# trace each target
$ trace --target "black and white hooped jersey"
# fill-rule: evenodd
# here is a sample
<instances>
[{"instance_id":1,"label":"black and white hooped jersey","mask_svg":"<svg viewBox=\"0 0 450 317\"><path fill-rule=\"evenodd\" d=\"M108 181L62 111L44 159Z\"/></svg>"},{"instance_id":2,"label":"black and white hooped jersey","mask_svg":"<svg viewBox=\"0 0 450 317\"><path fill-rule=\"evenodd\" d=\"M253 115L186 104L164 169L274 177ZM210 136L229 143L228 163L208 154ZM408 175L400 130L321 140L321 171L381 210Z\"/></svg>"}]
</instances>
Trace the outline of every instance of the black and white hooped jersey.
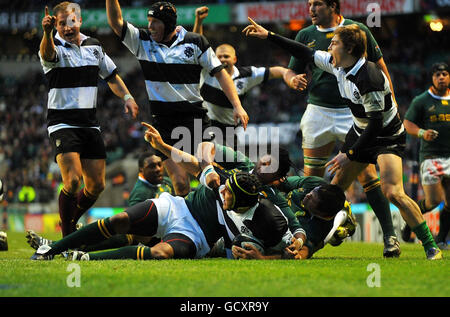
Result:
<instances>
[{"instance_id":1,"label":"black and white hooped jersey","mask_svg":"<svg viewBox=\"0 0 450 317\"><path fill-rule=\"evenodd\" d=\"M176 40L169 46L156 42L152 39L149 31L145 29L138 29L130 23L124 21L121 40L125 45L137 58L141 66L145 80L147 92L150 102L152 114L165 116L185 114L194 115L204 115L207 110L202 106L203 100L199 92L200 74L203 69L212 75L221 70L223 67L205 37L196 33L188 32L181 26L177 26Z\"/></svg>"},{"instance_id":2,"label":"black and white hooped jersey","mask_svg":"<svg viewBox=\"0 0 450 317\"><path fill-rule=\"evenodd\" d=\"M49 84L47 122L49 134L63 128L74 128L87 127L100 129L96 116L97 95L98 87L98 77L107 80L113 77L117 73L116 66L103 49L98 40L80 33L81 41L81 45L77 46L66 41L57 33L54 39L56 54L56 60L51 62L43 60L39 51L40 61Z\"/></svg>"},{"instance_id":3,"label":"black and white hooped jersey","mask_svg":"<svg viewBox=\"0 0 450 317\"><path fill-rule=\"evenodd\" d=\"M202 72L201 77L201 84L200 93L204 100L204 104L208 110L208 115L211 120L215 120L227 125L234 126L233 107L223 91L218 80L206 72ZM238 95L240 99L252 88L266 81L269 76L269 69L264 67L257 67L253 66L243 67L238 67L234 66L233 69L232 79L235 85Z\"/></svg>"},{"instance_id":4,"label":"black and white hooped jersey","mask_svg":"<svg viewBox=\"0 0 450 317\"><path fill-rule=\"evenodd\" d=\"M314 54L314 63L320 68L336 76L340 93L343 98L347 101L352 113L354 123L353 128L359 136L368 125L371 114L378 112L382 112L383 128L377 137L379 138L397 136L404 132L404 127L398 113L397 106L393 98L388 79L378 66L372 62L368 62L365 58L361 58L350 71L346 72L342 67L334 67L332 64L332 55L324 51L316 51Z\"/></svg>"}]
</instances>

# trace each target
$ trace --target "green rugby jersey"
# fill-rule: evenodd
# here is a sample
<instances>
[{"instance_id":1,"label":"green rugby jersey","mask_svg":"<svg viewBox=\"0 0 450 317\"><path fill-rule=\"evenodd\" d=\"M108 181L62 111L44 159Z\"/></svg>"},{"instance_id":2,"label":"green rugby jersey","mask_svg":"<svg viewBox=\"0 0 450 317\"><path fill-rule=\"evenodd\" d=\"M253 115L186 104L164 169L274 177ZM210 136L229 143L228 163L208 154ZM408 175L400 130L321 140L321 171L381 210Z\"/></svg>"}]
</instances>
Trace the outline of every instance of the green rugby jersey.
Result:
<instances>
[{"instance_id":1,"label":"green rugby jersey","mask_svg":"<svg viewBox=\"0 0 450 317\"><path fill-rule=\"evenodd\" d=\"M335 76L320 69L313 63L311 64L312 78L308 85L308 103L328 108L343 108L347 107L347 103L341 96L338 88L337 81ZM327 51L333 37L336 28L320 29L314 24L299 31L295 40L302 43L315 50ZM382 57L381 51L375 39L368 28L364 24L348 19L344 19L339 26L345 25L356 24L367 34L367 52L369 61L376 62ZM288 67L297 73L304 73L307 65L304 61L292 57Z\"/></svg>"},{"instance_id":2,"label":"green rugby jersey","mask_svg":"<svg viewBox=\"0 0 450 317\"><path fill-rule=\"evenodd\" d=\"M305 244L309 249L308 257L311 257L313 254L324 246L323 241L332 228L333 224L333 220L326 221L316 217L313 217L304 207L302 202L305 196L316 187L327 183L323 178L315 176L291 176L282 184L281 190L286 193L286 198L292 210L299 221L302 227L306 232L307 240Z\"/></svg>"},{"instance_id":3,"label":"green rugby jersey","mask_svg":"<svg viewBox=\"0 0 450 317\"><path fill-rule=\"evenodd\" d=\"M160 194L164 192L173 193L173 188L171 180L167 177L163 177L162 184L154 185L145 180L141 175L139 177L130 194L128 201L129 206L132 206L147 199L158 198Z\"/></svg>"},{"instance_id":4,"label":"green rugby jersey","mask_svg":"<svg viewBox=\"0 0 450 317\"><path fill-rule=\"evenodd\" d=\"M419 159L421 163L426 158L441 157L450 157L450 96L442 97L433 94L430 89L414 98L405 115L405 119L406 119L414 123L421 128L426 130L431 129L438 131L439 135L435 140L431 141L420 140L420 146Z\"/></svg>"},{"instance_id":5,"label":"green rugby jersey","mask_svg":"<svg viewBox=\"0 0 450 317\"><path fill-rule=\"evenodd\" d=\"M196 189L188 194L185 198L186 204L190 212L201 228L206 238L209 245L213 246L215 242L223 236L227 236L224 226L219 223L218 211L217 204L219 203L221 209L222 205L218 191L219 190L212 190L203 185L199 185Z\"/></svg>"}]
</instances>

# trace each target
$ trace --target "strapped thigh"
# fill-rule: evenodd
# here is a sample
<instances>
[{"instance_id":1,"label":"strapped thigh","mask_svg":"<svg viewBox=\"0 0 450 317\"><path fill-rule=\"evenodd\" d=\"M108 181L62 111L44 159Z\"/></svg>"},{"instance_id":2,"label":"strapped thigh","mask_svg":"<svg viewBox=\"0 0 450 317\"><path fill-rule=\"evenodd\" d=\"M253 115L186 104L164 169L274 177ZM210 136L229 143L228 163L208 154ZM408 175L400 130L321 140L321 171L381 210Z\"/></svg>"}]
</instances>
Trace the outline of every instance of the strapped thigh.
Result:
<instances>
[{"instance_id":1,"label":"strapped thigh","mask_svg":"<svg viewBox=\"0 0 450 317\"><path fill-rule=\"evenodd\" d=\"M180 233L170 233L163 237L162 242L168 243L172 247L174 251L174 259L178 259L182 258L184 259L188 258L191 259L195 258L196 254L196 248L194 242L186 236Z\"/></svg>"},{"instance_id":2,"label":"strapped thigh","mask_svg":"<svg viewBox=\"0 0 450 317\"><path fill-rule=\"evenodd\" d=\"M128 215L130 222L130 228L128 232L129 234L133 234L145 236L153 236L156 232L158 225L158 211L152 199L148 199L129 208L125 211Z\"/></svg>"}]
</instances>

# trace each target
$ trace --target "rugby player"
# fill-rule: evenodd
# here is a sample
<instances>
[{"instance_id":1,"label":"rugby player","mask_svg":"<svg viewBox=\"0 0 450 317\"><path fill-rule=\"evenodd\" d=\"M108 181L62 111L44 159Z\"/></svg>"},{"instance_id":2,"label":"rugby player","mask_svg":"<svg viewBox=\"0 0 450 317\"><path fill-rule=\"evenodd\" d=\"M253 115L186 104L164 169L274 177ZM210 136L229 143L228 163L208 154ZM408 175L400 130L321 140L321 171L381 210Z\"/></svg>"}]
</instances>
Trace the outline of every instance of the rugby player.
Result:
<instances>
[{"instance_id":1,"label":"rugby player","mask_svg":"<svg viewBox=\"0 0 450 317\"><path fill-rule=\"evenodd\" d=\"M332 174L336 173L331 183L338 185L345 190L350 186L360 172L370 164L378 164L380 171L380 180L383 193L400 211L403 218L412 229L421 242L426 254L427 259L434 260L442 259L442 251L438 248L418 206L404 191L402 180L402 157L406 144L406 133L398 112L387 77L375 64L366 60L366 53L367 41L365 33L356 25L343 26L337 29L329 47L330 52L316 51L298 42L280 36L268 31L249 18L251 24L242 31L247 35L269 40L286 50L299 59L311 62L322 69L336 76L340 94L345 99L352 112L354 124L347 134L344 144L339 154L326 164Z\"/></svg>"}]
</instances>

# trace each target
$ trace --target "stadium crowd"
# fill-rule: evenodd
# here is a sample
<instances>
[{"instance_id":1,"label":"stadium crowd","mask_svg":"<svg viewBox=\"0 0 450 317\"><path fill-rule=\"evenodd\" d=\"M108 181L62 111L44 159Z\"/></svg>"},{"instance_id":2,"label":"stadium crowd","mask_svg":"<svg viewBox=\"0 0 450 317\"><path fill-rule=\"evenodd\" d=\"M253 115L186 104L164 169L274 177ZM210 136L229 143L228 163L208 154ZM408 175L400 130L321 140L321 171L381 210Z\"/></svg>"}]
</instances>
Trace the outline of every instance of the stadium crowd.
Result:
<instances>
[{"instance_id":1,"label":"stadium crowd","mask_svg":"<svg viewBox=\"0 0 450 317\"><path fill-rule=\"evenodd\" d=\"M0 75L0 177L6 180L8 192L7 199L11 201L19 201L19 193L23 186L30 185L36 190L35 202L47 202L55 198L56 189L61 180L58 168L54 160L46 129L46 105L47 91L45 75L40 71L28 73L26 78ZM417 27L419 34L409 32L406 24L408 17L399 17L397 26L387 25L372 30L382 50L390 71L394 86L396 97L402 117L413 98L431 84L426 70L438 57L442 60L443 52L448 51L441 43L448 45L448 34L433 32L426 28ZM132 152L136 153L146 147L139 121L149 121L148 102L141 70L137 68L127 74L120 74L141 108L140 116L136 121L123 114L122 102L109 91L104 83L100 84L97 113L99 119L108 153L107 164ZM279 122L299 122L306 105L306 94L292 91L281 80L274 80L250 91L242 103L250 116L250 123ZM237 48L239 64L260 66L275 65L287 66L290 56L275 47L265 54L256 54L264 50L262 42L242 40L239 27L231 32L221 32L205 30L205 35L214 47L221 42L228 42ZM39 41L24 38L22 44L25 54L37 55ZM0 9L7 5L9 9L20 10L23 2L19 1L0 1ZM414 161L416 142L408 142L408 161ZM281 25L276 25L278 32L293 38L296 32L287 30ZM83 6L95 7L97 2L103 5L104 1L77 1ZM142 1L124 0L122 5L146 6ZM108 54L113 57L120 55L121 46L116 44ZM292 157L297 165L302 168L302 156ZM0 50L1 59L8 59L6 48ZM411 163L404 166L406 176L411 173ZM41 9L44 1L37 1L32 3ZM364 195L356 195L355 200L363 199ZM447 54L443 61L449 62L450 58ZM290 146L300 148L299 138L298 143ZM186 1L197 5L200 1ZM97 37L102 41L102 35L92 34Z\"/></svg>"}]
</instances>

